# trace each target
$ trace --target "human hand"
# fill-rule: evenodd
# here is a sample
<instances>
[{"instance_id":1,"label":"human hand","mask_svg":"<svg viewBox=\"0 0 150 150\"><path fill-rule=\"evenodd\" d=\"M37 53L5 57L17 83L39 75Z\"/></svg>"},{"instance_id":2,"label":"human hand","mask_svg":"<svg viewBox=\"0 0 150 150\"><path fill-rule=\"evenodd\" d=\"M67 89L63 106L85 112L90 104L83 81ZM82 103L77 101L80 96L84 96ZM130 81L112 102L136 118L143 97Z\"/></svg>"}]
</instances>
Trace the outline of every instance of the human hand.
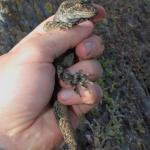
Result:
<instances>
[{"instance_id":1,"label":"human hand","mask_svg":"<svg viewBox=\"0 0 150 150\"><path fill-rule=\"evenodd\" d=\"M92 33L94 26L91 21L84 22L70 30L64 31L52 31L47 33L43 31L44 21L34 30L19 43L8 53L0 57L0 89L1 93L0 98L0 135L1 133L0 141L7 137L4 146L8 146L8 149L13 149L12 145L9 145L10 140L13 143L14 149L23 150L44 150L55 149L62 141L62 135L57 125L53 111L53 109L48 108L47 104L48 104L53 92L54 86L55 69L52 63L53 63L54 59L64 53L70 48L75 47L77 55L81 61L75 64L68 69L72 72L75 72L79 70L83 70L83 72L90 75L90 79L94 81L101 76L102 70L99 64L93 59L102 53L104 47L101 39ZM96 84L89 85L89 93L87 94L82 88L81 90L83 94L80 96L75 93L72 88L66 86L65 84L61 83L62 89L58 94L58 100L65 105L70 105L70 112L73 124L77 126L78 117L82 114L87 112L97 104L101 100L102 94L99 86ZM99 14L93 21L97 21L104 17L104 9L98 6Z\"/></svg>"}]
</instances>

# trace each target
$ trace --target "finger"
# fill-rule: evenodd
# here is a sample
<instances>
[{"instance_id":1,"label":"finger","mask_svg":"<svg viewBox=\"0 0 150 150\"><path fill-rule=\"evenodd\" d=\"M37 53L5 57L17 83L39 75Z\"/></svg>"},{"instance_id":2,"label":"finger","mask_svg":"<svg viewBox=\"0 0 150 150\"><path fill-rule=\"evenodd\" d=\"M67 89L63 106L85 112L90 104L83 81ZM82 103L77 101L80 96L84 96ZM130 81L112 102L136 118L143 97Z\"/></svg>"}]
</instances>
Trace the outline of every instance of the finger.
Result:
<instances>
[{"instance_id":1,"label":"finger","mask_svg":"<svg viewBox=\"0 0 150 150\"><path fill-rule=\"evenodd\" d=\"M98 15L94 17L92 21L95 22L95 23L100 21L105 18L106 14L105 10L102 6L95 4L93 5L97 8L98 14Z\"/></svg>"},{"instance_id":2,"label":"finger","mask_svg":"<svg viewBox=\"0 0 150 150\"><path fill-rule=\"evenodd\" d=\"M74 74L78 72L80 72L88 76L88 79L92 81L95 81L101 77L102 77L103 73L103 70L101 66L98 61L94 60L83 60L85 61L81 61L73 65L69 68L66 70L68 71L72 74ZM70 85L65 82L61 80L60 79L60 83L61 87L66 88L68 88L72 86Z\"/></svg>"},{"instance_id":3,"label":"finger","mask_svg":"<svg viewBox=\"0 0 150 150\"><path fill-rule=\"evenodd\" d=\"M86 59L97 58L98 57L103 53L104 49L104 44L102 38L98 36L94 35L84 40L81 43L80 42L76 48L76 54L82 61L82 59Z\"/></svg>"},{"instance_id":4,"label":"finger","mask_svg":"<svg viewBox=\"0 0 150 150\"><path fill-rule=\"evenodd\" d=\"M81 86L79 87L78 88L78 93L71 88L63 89L59 92L58 96L58 100L62 103L66 105L74 105L87 104L94 105L98 103L99 103L100 100L102 96L102 91L100 87L95 83L89 82L91 83L88 83L86 88Z\"/></svg>"},{"instance_id":5,"label":"finger","mask_svg":"<svg viewBox=\"0 0 150 150\"><path fill-rule=\"evenodd\" d=\"M72 111L76 114L74 115L78 118L82 116L84 114L85 114L97 105L98 105L99 102L101 105L102 101L103 93L101 88L96 84L94 89L94 85L91 91L92 94L93 92L93 96L89 96L85 97L85 100L87 103L80 104L76 105L72 105ZM91 97L91 101L90 102L89 97ZM97 96L97 100L96 98ZM93 100L92 98L93 97Z\"/></svg>"},{"instance_id":6,"label":"finger","mask_svg":"<svg viewBox=\"0 0 150 150\"><path fill-rule=\"evenodd\" d=\"M101 77L102 77L103 71L101 66L98 61L94 60L84 60L86 61L81 61L75 64L69 68L68 69L71 73L75 74L75 73L80 71L84 74L88 75L88 78L93 81L95 81Z\"/></svg>"},{"instance_id":7,"label":"finger","mask_svg":"<svg viewBox=\"0 0 150 150\"><path fill-rule=\"evenodd\" d=\"M45 62L45 61L52 62L53 62L54 59L59 56L65 52L69 49L74 47L81 41L91 35L92 32L94 27L93 23L89 21L86 21L75 27L69 30L53 31L43 34L41 33L38 37L31 39L28 41L21 43L16 47L15 51L19 50L23 55L24 59L28 59L28 61L31 57L31 61L35 61L34 60Z\"/></svg>"}]
</instances>

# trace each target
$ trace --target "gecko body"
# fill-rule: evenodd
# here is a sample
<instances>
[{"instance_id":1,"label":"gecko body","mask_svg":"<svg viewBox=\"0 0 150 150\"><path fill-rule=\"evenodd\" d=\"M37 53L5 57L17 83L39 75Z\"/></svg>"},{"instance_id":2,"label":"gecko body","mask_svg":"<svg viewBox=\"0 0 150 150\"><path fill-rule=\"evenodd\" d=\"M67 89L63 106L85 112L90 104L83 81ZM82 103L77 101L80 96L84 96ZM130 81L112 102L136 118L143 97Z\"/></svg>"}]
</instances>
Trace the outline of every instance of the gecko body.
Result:
<instances>
[{"instance_id":1,"label":"gecko body","mask_svg":"<svg viewBox=\"0 0 150 150\"><path fill-rule=\"evenodd\" d=\"M49 21L45 23L44 28L46 32L53 30L59 30L70 29L77 25L82 21L94 17L97 13L97 11L95 7L91 4L91 0L68 0L63 2L62 2L54 16L53 21ZM59 101L55 101L54 106L54 110L57 122L64 138L65 143L68 145L69 150L77 150L77 144L74 131L72 126L71 123L69 114L67 106L63 105ZM57 75L56 79L59 80L59 79L71 85L76 89L77 85L81 84L79 85L85 86L89 80L87 75L83 74L82 71L80 71L74 74L64 70L64 69L59 63L63 64L64 58L62 58L62 57L57 59L56 63L54 65L57 69L56 68ZM68 57L68 56L64 54L63 57Z\"/></svg>"}]
</instances>

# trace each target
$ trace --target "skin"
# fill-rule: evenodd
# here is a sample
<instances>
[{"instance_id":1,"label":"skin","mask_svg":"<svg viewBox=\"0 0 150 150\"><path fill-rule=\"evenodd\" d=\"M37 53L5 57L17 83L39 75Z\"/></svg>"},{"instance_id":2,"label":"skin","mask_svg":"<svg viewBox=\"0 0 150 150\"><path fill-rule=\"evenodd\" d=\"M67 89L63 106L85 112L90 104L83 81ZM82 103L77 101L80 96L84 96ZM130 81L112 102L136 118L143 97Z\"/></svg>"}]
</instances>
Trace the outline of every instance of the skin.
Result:
<instances>
[{"instance_id":1,"label":"skin","mask_svg":"<svg viewBox=\"0 0 150 150\"><path fill-rule=\"evenodd\" d=\"M51 31L47 33L43 29L44 21L22 40L8 53L0 57L0 99L0 145L4 148L17 150L46 150L58 148L63 141L61 133L57 125L53 111L53 109L48 107L47 105L52 95L54 87L55 68L52 64L55 58L66 52L70 48L75 47L77 55L81 61L68 68L70 71L75 72L82 69L84 73L90 74L90 79L93 81L97 80L102 74L102 70L95 58L103 53L104 48L102 40L97 36L92 34L94 27L93 23L102 19L105 13L103 8L101 6L97 6L99 11L99 15L91 21L87 21L82 23L70 30L66 31ZM100 102L102 97L102 92L100 87L95 83L87 85L89 92L83 88L80 88L81 97L75 93L71 87L60 81L62 88L58 94L58 100L65 105L70 105L70 112L74 127L77 127L79 117L83 114L86 113ZM46 20L47 21L53 19L51 17Z\"/></svg>"}]
</instances>

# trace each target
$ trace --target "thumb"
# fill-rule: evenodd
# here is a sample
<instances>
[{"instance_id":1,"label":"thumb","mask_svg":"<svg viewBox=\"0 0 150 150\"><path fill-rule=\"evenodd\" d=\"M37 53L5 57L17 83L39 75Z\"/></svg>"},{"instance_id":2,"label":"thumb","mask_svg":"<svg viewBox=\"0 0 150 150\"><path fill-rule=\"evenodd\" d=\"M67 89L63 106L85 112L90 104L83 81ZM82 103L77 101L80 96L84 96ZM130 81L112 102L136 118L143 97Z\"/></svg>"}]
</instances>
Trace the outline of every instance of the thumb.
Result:
<instances>
[{"instance_id":1,"label":"thumb","mask_svg":"<svg viewBox=\"0 0 150 150\"><path fill-rule=\"evenodd\" d=\"M35 61L53 62L54 59L59 56L66 52L69 49L74 47L80 42L84 39L91 35L92 32L94 27L93 23L91 21L87 21L83 22L76 26L71 29L67 30L54 30L47 32L46 33L43 29L44 23L47 21L45 21L42 23L36 28L27 36L15 47L14 47L13 51L20 51L21 53L21 60L24 58L30 61L30 57L32 62Z\"/></svg>"}]
</instances>

